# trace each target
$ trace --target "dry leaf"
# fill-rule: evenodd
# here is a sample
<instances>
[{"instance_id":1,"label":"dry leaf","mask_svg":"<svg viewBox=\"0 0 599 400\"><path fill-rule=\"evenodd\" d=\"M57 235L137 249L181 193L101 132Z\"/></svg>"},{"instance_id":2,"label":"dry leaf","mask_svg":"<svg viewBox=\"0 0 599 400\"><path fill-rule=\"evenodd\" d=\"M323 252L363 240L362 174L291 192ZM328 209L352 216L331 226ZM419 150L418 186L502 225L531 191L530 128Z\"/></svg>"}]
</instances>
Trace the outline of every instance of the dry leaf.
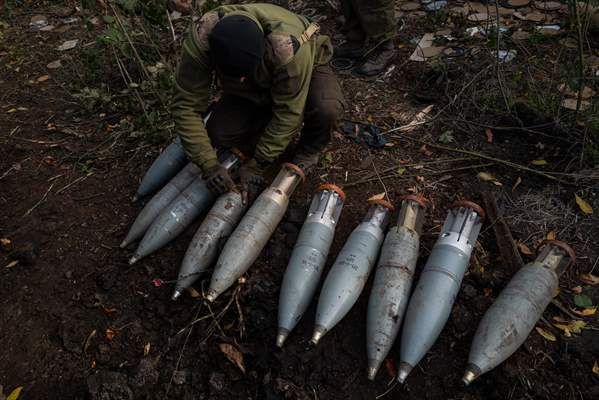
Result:
<instances>
[{"instance_id":1,"label":"dry leaf","mask_svg":"<svg viewBox=\"0 0 599 400\"><path fill-rule=\"evenodd\" d=\"M16 388L7 396L6 400L17 400L19 397L23 388L24 387L20 386Z\"/></svg>"},{"instance_id":2,"label":"dry leaf","mask_svg":"<svg viewBox=\"0 0 599 400\"><path fill-rule=\"evenodd\" d=\"M47 64L47 68L50 69L56 69L61 67L62 65L60 60L56 60L56 61L51 62Z\"/></svg>"},{"instance_id":3,"label":"dry leaf","mask_svg":"<svg viewBox=\"0 0 599 400\"><path fill-rule=\"evenodd\" d=\"M49 75L45 75L41 76L37 78L37 82L44 82L48 80L49 79Z\"/></svg>"},{"instance_id":4,"label":"dry leaf","mask_svg":"<svg viewBox=\"0 0 599 400\"><path fill-rule=\"evenodd\" d=\"M95 369L96 367L96 360L94 359L92 359L91 366L90 364L91 369Z\"/></svg>"},{"instance_id":5,"label":"dry leaf","mask_svg":"<svg viewBox=\"0 0 599 400\"><path fill-rule=\"evenodd\" d=\"M586 322L579 320L571 320L567 325L565 324L554 324L554 326L561 330L563 330L566 337L571 337L573 332L574 333L578 334L582 332L581 331L587 324Z\"/></svg>"},{"instance_id":6,"label":"dry leaf","mask_svg":"<svg viewBox=\"0 0 599 400\"><path fill-rule=\"evenodd\" d=\"M580 294L582 291L582 287L580 286L576 286L572 288L571 291L576 294Z\"/></svg>"},{"instance_id":7,"label":"dry leaf","mask_svg":"<svg viewBox=\"0 0 599 400\"><path fill-rule=\"evenodd\" d=\"M233 346L229 344L225 343L220 343L219 348L223 354L224 353L228 360L234 364L245 374L245 368L242 353Z\"/></svg>"},{"instance_id":8,"label":"dry leaf","mask_svg":"<svg viewBox=\"0 0 599 400\"><path fill-rule=\"evenodd\" d=\"M147 356L149 354L151 347L151 343L149 342L144 345L144 351L143 349L144 356Z\"/></svg>"},{"instance_id":9,"label":"dry leaf","mask_svg":"<svg viewBox=\"0 0 599 400\"><path fill-rule=\"evenodd\" d=\"M594 285L599 284L599 277L591 274L580 274L578 277L580 280L587 284Z\"/></svg>"},{"instance_id":10,"label":"dry leaf","mask_svg":"<svg viewBox=\"0 0 599 400\"><path fill-rule=\"evenodd\" d=\"M427 149L426 145L422 145L420 149L419 148L419 152L429 157L433 154L430 150Z\"/></svg>"},{"instance_id":11,"label":"dry leaf","mask_svg":"<svg viewBox=\"0 0 599 400\"><path fill-rule=\"evenodd\" d=\"M554 316L552 319L557 322L559 323L566 324L568 323L568 321L562 317L560 316Z\"/></svg>"},{"instance_id":12,"label":"dry leaf","mask_svg":"<svg viewBox=\"0 0 599 400\"><path fill-rule=\"evenodd\" d=\"M12 243L10 239L6 238L0 238L0 246L4 248L4 249L8 249L11 247L11 243Z\"/></svg>"},{"instance_id":13,"label":"dry leaf","mask_svg":"<svg viewBox=\"0 0 599 400\"><path fill-rule=\"evenodd\" d=\"M514 192L516 188L520 185L522 181L521 177L518 177L516 181L516 182L512 188L512 192Z\"/></svg>"},{"instance_id":14,"label":"dry leaf","mask_svg":"<svg viewBox=\"0 0 599 400\"><path fill-rule=\"evenodd\" d=\"M598 307L594 307L590 308L585 308L579 311L580 310L572 309L571 307L571 311L576 314L580 316L585 317L591 316L596 314L597 308Z\"/></svg>"},{"instance_id":15,"label":"dry leaf","mask_svg":"<svg viewBox=\"0 0 599 400\"><path fill-rule=\"evenodd\" d=\"M8 269L13 267L17 265L19 261L18 260L14 260L12 261L4 267Z\"/></svg>"},{"instance_id":16,"label":"dry leaf","mask_svg":"<svg viewBox=\"0 0 599 400\"><path fill-rule=\"evenodd\" d=\"M531 161L531 164L538 166L542 166L547 165L547 161L543 159L538 159L540 160L535 160Z\"/></svg>"},{"instance_id":17,"label":"dry leaf","mask_svg":"<svg viewBox=\"0 0 599 400\"><path fill-rule=\"evenodd\" d=\"M552 230L553 231L548 232L547 236L547 240L556 240L556 232Z\"/></svg>"},{"instance_id":18,"label":"dry leaf","mask_svg":"<svg viewBox=\"0 0 599 400\"><path fill-rule=\"evenodd\" d=\"M547 340L551 341L555 341L557 340L555 336L551 333L539 327L536 327L537 332Z\"/></svg>"},{"instance_id":19,"label":"dry leaf","mask_svg":"<svg viewBox=\"0 0 599 400\"><path fill-rule=\"evenodd\" d=\"M107 340L112 341L115 335L115 333L112 329L108 328L106 330L106 336Z\"/></svg>"},{"instance_id":20,"label":"dry leaf","mask_svg":"<svg viewBox=\"0 0 599 400\"><path fill-rule=\"evenodd\" d=\"M575 200L582 212L586 214L593 214L593 210L591 206L584 200L582 198L575 194Z\"/></svg>"},{"instance_id":21,"label":"dry leaf","mask_svg":"<svg viewBox=\"0 0 599 400\"><path fill-rule=\"evenodd\" d=\"M7 113L13 113L17 111L17 110L16 108L12 108L8 110Z\"/></svg>"},{"instance_id":22,"label":"dry leaf","mask_svg":"<svg viewBox=\"0 0 599 400\"><path fill-rule=\"evenodd\" d=\"M485 172L481 172L476 176L483 181L487 182L491 182L497 186L502 186L502 183L497 180L492 174Z\"/></svg>"},{"instance_id":23,"label":"dry leaf","mask_svg":"<svg viewBox=\"0 0 599 400\"><path fill-rule=\"evenodd\" d=\"M385 197L385 193L384 192L374 195L367 200L370 201L383 200Z\"/></svg>"},{"instance_id":24,"label":"dry leaf","mask_svg":"<svg viewBox=\"0 0 599 400\"><path fill-rule=\"evenodd\" d=\"M517 242L517 246L522 254L528 255L532 255L533 254L531 250L530 250L528 246L521 242Z\"/></svg>"},{"instance_id":25,"label":"dry leaf","mask_svg":"<svg viewBox=\"0 0 599 400\"><path fill-rule=\"evenodd\" d=\"M492 289L490 288L484 288L483 290L485 298L486 297L490 297L490 296L492 293Z\"/></svg>"},{"instance_id":26,"label":"dry leaf","mask_svg":"<svg viewBox=\"0 0 599 400\"><path fill-rule=\"evenodd\" d=\"M598 361L595 361L592 369L592 372L596 374L597 375L599 375L599 366L597 362Z\"/></svg>"},{"instance_id":27,"label":"dry leaf","mask_svg":"<svg viewBox=\"0 0 599 400\"><path fill-rule=\"evenodd\" d=\"M192 287L189 287L187 290L189 294L192 298L197 298L201 297L201 295L197 290Z\"/></svg>"}]
</instances>

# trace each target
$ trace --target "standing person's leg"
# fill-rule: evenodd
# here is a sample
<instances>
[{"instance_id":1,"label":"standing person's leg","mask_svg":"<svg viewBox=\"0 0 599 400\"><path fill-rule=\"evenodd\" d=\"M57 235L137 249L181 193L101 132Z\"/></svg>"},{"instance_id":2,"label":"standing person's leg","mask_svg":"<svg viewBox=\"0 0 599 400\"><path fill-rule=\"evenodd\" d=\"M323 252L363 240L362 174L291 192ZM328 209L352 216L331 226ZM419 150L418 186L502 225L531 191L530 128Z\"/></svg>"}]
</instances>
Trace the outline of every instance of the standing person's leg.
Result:
<instances>
[{"instance_id":1,"label":"standing person's leg","mask_svg":"<svg viewBox=\"0 0 599 400\"><path fill-rule=\"evenodd\" d=\"M367 36L371 50L366 61L355 72L365 75L370 76L376 75L384 71L390 63L395 55L395 50L393 40L396 33L395 1L391 0L354 0L355 4L362 28Z\"/></svg>"},{"instance_id":2,"label":"standing person's leg","mask_svg":"<svg viewBox=\"0 0 599 400\"><path fill-rule=\"evenodd\" d=\"M309 170L318 163L320 156L330 141L332 133L342 116L344 109L344 100L342 91L336 76L329 66L319 66L314 69L304 113L304 125L302 129L294 162L305 170Z\"/></svg>"},{"instance_id":3,"label":"standing person's leg","mask_svg":"<svg viewBox=\"0 0 599 400\"><path fill-rule=\"evenodd\" d=\"M271 118L271 108L268 106L260 106L248 100L235 96L225 94L216 104L206 125L207 131L212 143L215 148L236 148L248 157L253 156L258 138L270 120Z\"/></svg>"},{"instance_id":4,"label":"standing person's leg","mask_svg":"<svg viewBox=\"0 0 599 400\"><path fill-rule=\"evenodd\" d=\"M366 49L365 43L367 38L365 33L362 27L355 3L355 0L342 0L341 2L344 19L344 23L341 29L345 36L346 40L343 44L335 48L335 58L360 58L364 56Z\"/></svg>"}]
</instances>

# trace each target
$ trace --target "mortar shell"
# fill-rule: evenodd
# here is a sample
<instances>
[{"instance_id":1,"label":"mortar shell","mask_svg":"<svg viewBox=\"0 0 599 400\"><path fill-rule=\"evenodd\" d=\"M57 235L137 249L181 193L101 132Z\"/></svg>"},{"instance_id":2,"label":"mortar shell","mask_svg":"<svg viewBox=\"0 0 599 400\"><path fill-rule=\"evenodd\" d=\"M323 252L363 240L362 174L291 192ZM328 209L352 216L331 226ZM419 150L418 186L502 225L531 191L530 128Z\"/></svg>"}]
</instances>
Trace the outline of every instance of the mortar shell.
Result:
<instances>
[{"instance_id":1,"label":"mortar shell","mask_svg":"<svg viewBox=\"0 0 599 400\"><path fill-rule=\"evenodd\" d=\"M156 191L161 188L182 169L188 162L186 157L179 136L156 158L142 179L135 196L134 201Z\"/></svg>"},{"instance_id":2,"label":"mortar shell","mask_svg":"<svg viewBox=\"0 0 599 400\"><path fill-rule=\"evenodd\" d=\"M192 163L189 163L155 195L152 198L139 213L128 232L120 247L123 248L142 237L152 223L164 208L171 204L173 200L187 188L196 177L200 176L200 169Z\"/></svg>"},{"instance_id":3,"label":"mortar shell","mask_svg":"<svg viewBox=\"0 0 599 400\"><path fill-rule=\"evenodd\" d=\"M385 238L377 266L368 305L366 331L366 342L368 361L368 379L373 380L385 358L388 354L397 336L408 301L419 250L419 240L426 207L425 202L422 198L410 195L403 198L400 214L396 225L390 229Z\"/></svg>"},{"instance_id":4,"label":"mortar shell","mask_svg":"<svg viewBox=\"0 0 599 400\"><path fill-rule=\"evenodd\" d=\"M516 273L484 315L475 333L468 359L468 365L462 381L467 385L479 376L493 369L513 354L524 342L540 318L559 287L559 277L567 267L573 263L575 259L574 251L566 244L556 241L549 241L534 262L527 264Z\"/></svg>"},{"instance_id":5,"label":"mortar shell","mask_svg":"<svg viewBox=\"0 0 599 400\"><path fill-rule=\"evenodd\" d=\"M309 305L314 295L333 240L335 230L345 199L345 195L341 189L331 184L320 185L313 197L307 217L301 229L282 282L278 310L278 325L277 346L281 348L289 333L296 325Z\"/></svg>"},{"instance_id":6,"label":"mortar shell","mask_svg":"<svg viewBox=\"0 0 599 400\"><path fill-rule=\"evenodd\" d=\"M300 182L305 179L303 172L296 166L292 164L283 164L282 168L273 182L266 190L261 193L247 212L226 243L217 261L206 298L208 301L212 301L231 286L248 270L258 257L283 217L288 207L289 198Z\"/></svg>"},{"instance_id":7,"label":"mortar shell","mask_svg":"<svg viewBox=\"0 0 599 400\"><path fill-rule=\"evenodd\" d=\"M371 202L370 208L363 221L353 230L336 259L324 282L318 301L314 332L311 342L316 345L326 333L332 329L349 311L356 302L364 287L378 255L390 217L393 207L390 203L381 201Z\"/></svg>"},{"instance_id":8,"label":"mortar shell","mask_svg":"<svg viewBox=\"0 0 599 400\"><path fill-rule=\"evenodd\" d=\"M402 384L414 366L421 360L437 339L448 319L467 267L482 224L484 213L480 207L473 202L463 201L454 204L450 210L446 219L439 238L435 244L427 261L409 302L402 333L400 355L400 363L398 371L398 379Z\"/></svg>"},{"instance_id":9,"label":"mortar shell","mask_svg":"<svg viewBox=\"0 0 599 400\"><path fill-rule=\"evenodd\" d=\"M240 194L236 192L229 192L220 196L205 218L192 239L183 259L175 289L172 299L175 300L198 279L200 275L212 266L218 255L218 252L224 242L229 236L243 215L246 208Z\"/></svg>"}]
</instances>

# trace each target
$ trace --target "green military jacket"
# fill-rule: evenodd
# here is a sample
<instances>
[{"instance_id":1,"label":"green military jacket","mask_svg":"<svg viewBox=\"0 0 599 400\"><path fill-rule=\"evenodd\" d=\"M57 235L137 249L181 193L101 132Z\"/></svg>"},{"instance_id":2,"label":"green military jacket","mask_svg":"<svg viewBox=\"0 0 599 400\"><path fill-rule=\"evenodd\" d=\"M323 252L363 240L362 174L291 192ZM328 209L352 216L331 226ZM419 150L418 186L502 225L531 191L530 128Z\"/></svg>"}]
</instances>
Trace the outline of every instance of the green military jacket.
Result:
<instances>
[{"instance_id":1,"label":"green military jacket","mask_svg":"<svg viewBox=\"0 0 599 400\"><path fill-rule=\"evenodd\" d=\"M304 108L314 67L328 63L332 55L332 47L329 37L322 35L316 35L300 45L300 37L309 25L308 20L283 8L268 4L250 4L221 6L206 14L196 23L192 24L191 30L183 45L181 61L176 76L176 88L172 109L177 132L181 139L188 158L206 172L219 165L201 116L209 104L211 87L216 72L211 62L208 37L216 23L226 15L241 14L254 20L264 32L266 40L266 51L261 65L253 77L249 77L242 83L218 76L217 82L225 93L243 97L257 103L272 106L273 116L257 143L255 158L261 161L272 161L283 152L302 122Z\"/></svg>"}]
</instances>

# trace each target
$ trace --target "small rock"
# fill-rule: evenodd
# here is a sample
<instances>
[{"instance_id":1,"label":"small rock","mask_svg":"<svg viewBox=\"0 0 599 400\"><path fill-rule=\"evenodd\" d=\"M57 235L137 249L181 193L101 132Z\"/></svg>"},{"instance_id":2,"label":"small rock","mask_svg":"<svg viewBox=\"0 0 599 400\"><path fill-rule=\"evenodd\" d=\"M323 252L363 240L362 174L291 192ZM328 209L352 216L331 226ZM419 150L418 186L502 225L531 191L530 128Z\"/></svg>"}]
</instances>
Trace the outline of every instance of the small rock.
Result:
<instances>
[{"instance_id":1,"label":"small rock","mask_svg":"<svg viewBox=\"0 0 599 400\"><path fill-rule=\"evenodd\" d=\"M73 274L73 272L71 271L66 271L65 274L65 278L67 279L71 279Z\"/></svg>"},{"instance_id":2,"label":"small rock","mask_svg":"<svg viewBox=\"0 0 599 400\"><path fill-rule=\"evenodd\" d=\"M92 375L87 379L87 383L90 400L133 400L133 393L127 384L126 376L120 373L109 371L102 371L93 375Z\"/></svg>"},{"instance_id":3,"label":"small rock","mask_svg":"<svg viewBox=\"0 0 599 400\"><path fill-rule=\"evenodd\" d=\"M219 373L213 372L210 377L209 379L209 383L211 387L215 389L216 391L220 391L224 388L225 380L225 376L223 373Z\"/></svg>"},{"instance_id":4,"label":"small rock","mask_svg":"<svg viewBox=\"0 0 599 400\"><path fill-rule=\"evenodd\" d=\"M186 383L188 372L185 370L178 370L173 373L173 382L177 385L182 385Z\"/></svg>"}]
</instances>

